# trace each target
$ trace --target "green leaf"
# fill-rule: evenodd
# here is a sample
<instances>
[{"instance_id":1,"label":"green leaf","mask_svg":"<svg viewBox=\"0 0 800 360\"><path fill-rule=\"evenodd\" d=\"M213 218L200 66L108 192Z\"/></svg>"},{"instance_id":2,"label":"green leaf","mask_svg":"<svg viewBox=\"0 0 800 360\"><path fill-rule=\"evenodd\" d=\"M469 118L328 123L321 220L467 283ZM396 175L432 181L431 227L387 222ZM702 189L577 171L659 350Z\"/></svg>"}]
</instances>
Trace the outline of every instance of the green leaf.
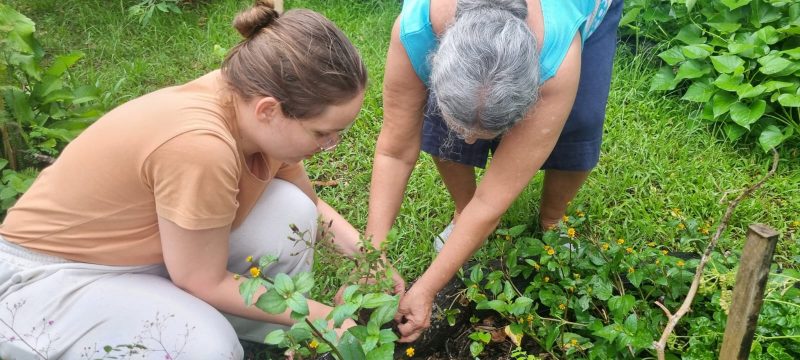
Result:
<instances>
[{"instance_id":1,"label":"green leaf","mask_svg":"<svg viewBox=\"0 0 800 360\"><path fill-rule=\"evenodd\" d=\"M781 144L791 133L784 134L778 127L774 125L770 125L763 129L759 137L759 143L764 151L767 152Z\"/></svg>"},{"instance_id":2,"label":"green leaf","mask_svg":"<svg viewBox=\"0 0 800 360\"><path fill-rule=\"evenodd\" d=\"M483 279L484 275L482 270L480 266L474 266L471 271L470 274L470 281L471 281L476 284L480 283Z\"/></svg>"},{"instance_id":3,"label":"green leaf","mask_svg":"<svg viewBox=\"0 0 800 360\"><path fill-rule=\"evenodd\" d=\"M395 345L392 341L388 343L384 343L379 347L367 353L366 358L368 360L391 360L393 357L395 349Z\"/></svg>"},{"instance_id":4,"label":"green leaf","mask_svg":"<svg viewBox=\"0 0 800 360\"><path fill-rule=\"evenodd\" d=\"M2 169L6 167L8 165L9 161L6 159L0 158L0 169Z\"/></svg>"},{"instance_id":5,"label":"green leaf","mask_svg":"<svg viewBox=\"0 0 800 360\"><path fill-rule=\"evenodd\" d=\"M34 115L27 95L21 90L17 88L9 88L5 95L6 106L10 107L12 117L16 119L16 122L23 124L32 124L34 119Z\"/></svg>"},{"instance_id":6,"label":"green leaf","mask_svg":"<svg viewBox=\"0 0 800 360\"><path fill-rule=\"evenodd\" d=\"M0 200L4 200L13 198L20 193L12 187L8 186L10 187L3 187L0 191Z\"/></svg>"},{"instance_id":7,"label":"green leaf","mask_svg":"<svg viewBox=\"0 0 800 360\"><path fill-rule=\"evenodd\" d=\"M248 278L240 283L239 288L240 295L244 298L244 302L247 307L251 304L253 295L258 288L261 283L260 278Z\"/></svg>"},{"instance_id":8,"label":"green leaf","mask_svg":"<svg viewBox=\"0 0 800 360\"><path fill-rule=\"evenodd\" d=\"M327 319L331 320L332 318L335 327L340 327L342 323L345 319L351 318L354 313L358 310L358 306L354 304L347 303L342 305L337 306L328 314Z\"/></svg>"},{"instance_id":9,"label":"green leaf","mask_svg":"<svg viewBox=\"0 0 800 360\"><path fill-rule=\"evenodd\" d=\"M627 25L631 23L637 19L641 11L641 8L635 7L630 7L632 8L625 9L625 12L620 21L619 23L619 27Z\"/></svg>"},{"instance_id":10,"label":"green leaf","mask_svg":"<svg viewBox=\"0 0 800 360\"><path fill-rule=\"evenodd\" d=\"M761 57L757 60L761 66L759 69L760 72L764 74L769 75L775 74L785 70L794 64L792 61L783 58L779 55L775 53Z\"/></svg>"},{"instance_id":11,"label":"green leaf","mask_svg":"<svg viewBox=\"0 0 800 360\"><path fill-rule=\"evenodd\" d=\"M395 300L395 297L384 293L369 293L364 296L362 304L362 307L367 308L375 308L384 304L389 303Z\"/></svg>"},{"instance_id":12,"label":"green leaf","mask_svg":"<svg viewBox=\"0 0 800 360\"><path fill-rule=\"evenodd\" d=\"M279 345L285 340L286 336L286 334L284 330L274 330L267 335L264 340L265 345L266 344L273 345Z\"/></svg>"},{"instance_id":13,"label":"green leaf","mask_svg":"<svg viewBox=\"0 0 800 360\"><path fill-rule=\"evenodd\" d=\"M688 45L681 48L682 53L686 58L691 59L703 59L708 57L713 51L713 47L706 44L695 44L693 45Z\"/></svg>"},{"instance_id":14,"label":"green leaf","mask_svg":"<svg viewBox=\"0 0 800 360\"><path fill-rule=\"evenodd\" d=\"M743 68L745 61L739 57L735 55L721 55L717 56L711 56L711 62L717 72L721 73L728 74L736 72L738 70Z\"/></svg>"},{"instance_id":15,"label":"green leaf","mask_svg":"<svg viewBox=\"0 0 800 360\"><path fill-rule=\"evenodd\" d=\"M503 313L506 309L506 302L499 300L490 300L481 302L476 305L476 309L480 310L487 309L491 309L496 311L499 313Z\"/></svg>"},{"instance_id":16,"label":"green leaf","mask_svg":"<svg viewBox=\"0 0 800 360\"><path fill-rule=\"evenodd\" d=\"M619 335L619 330L616 329L617 325L607 325L601 329L594 332L593 335L598 336L605 339L609 342L613 342L615 338Z\"/></svg>"},{"instance_id":17,"label":"green leaf","mask_svg":"<svg viewBox=\"0 0 800 360\"><path fill-rule=\"evenodd\" d=\"M738 8L746 5L750 3L752 1L750 0L720 0L721 3L727 6L730 10L734 10Z\"/></svg>"},{"instance_id":18,"label":"green leaf","mask_svg":"<svg viewBox=\"0 0 800 360\"><path fill-rule=\"evenodd\" d=\"M767 353L774 359L792 359L792 356L786 353L782 345L776 341L770 343L767 349Z\"/></svg>"},{"instance_id":19,"label":"green leaf","mask_svg":"<svg viewBox=\"0 0 800 360\"><path fill-rule=\"evenodd\" d=\"M686 58L681 50L681 47L676 46L662 52L656 55L670 65L673 66L682 61L686 60Z\"/></svg>"},{"instance_id":20,"label":"green leaf","mask_svg":"<svg viewBox=\"0 0 800 360\"><path fill-rule=\"evenodd\" d=\"M73 65L85 55L81 52L73 52L68 54L59 56L53 60L52 64L46 71L46 75L58 77L62 75L67 69Z\"/></svg>"},{"instance_id":21,"label":"green leaf","mask_svg":"<svg viewBox=\"0 0 800 360\"><path fill-rule=\"evenodd\" d=\"M723 34L727 34L736 32L742 25L738 23L730 23L726 22L722 23L718 22L710 22L705 24L718 31Z\"/></svg>"},{"instance_id":22,"label":"green leaf","mask_svg":"<svg viewBox=\"0 0 800 360\"><path fill-rule=\"evenodd\" d=\"M742 74L734 75L725 74L721 74L712 82L719 88L728 91L736 91L739 87L744 79L744 77Z\"/></svg>"},{"instance_id":23,"label":"green leaf","mask_svg":"<svg viewBox=\"0 0 800 360\"><path fill-rule=\"evenodd\" d=\"M693 79L701 77L711 72L712 67L706 63L700 61L694 60L688 60L681 65L678 70L674 81L679 81L685 79Z\"/></svg>"},{"instance_id":24,"label":"green leaf","mask_svg":"<svg viewBox=\"0 0 800 360\"><path fill-rule=\"evenodd\" d=\"M715 88L707 83L701 82L695 82L688 88L682 99L689 101L704 103L708 102L715 93Z\"/></svg>"},{"instance_id":25,"label":"green leaf","mask_svg":"<svg viewBox=\"0 0 800 360\"><path fill-rule=\"evenodd\" d=\"M765 88L767 93L768 92L774 92L774 91L789 87L794 85L794 84L790 82L771 80L763 83L762 84Z\"/></svg>"},{"instance_id":26,"label":"green leaf","mask_svg":"<svg viewBox=\"0 0 800 360\"><path fill-rule=\"evenodd\" d=\"M654 76L651 82L650 91L658 91L673 90L677 83L675 80L675 75L672 70L672 68L668 66L665 66L660 68L658 72Z\"/></svg>"},{"instance_id":27,"label":"green leaf","mask_svg":"<svg viewBox=\"0 0 800 360\"><path fill-rule=\"evenodd\" d=\"M624 323L624 327L626 331L632 334L636 333L638 329L638 319L636 314L632 313L626 318Z\"/></svg>"},{"instance_id":28,"label":"green leaf","mask_svg":"<svg viewBox=\"0 0 800 360\"><path fill-rule=\"evenodd\" d=\"M287 308L287 302L285 298L276 292L274 288L270 288L270 289L259 297L255 305L260 309L270 314L282 314Z\"/></svg>"},{"instance_id":29,"label":"green leaf","mask_svg":"<svg viewBox=\"0 0 800 360\"><path fill-rule=\"evenodd\" d=\"M533 300L524 296L522 296L515 299L514 303L509 307L509 312L513 315L517 315L517 316L528 313L533 302Z\"/></svg>"},{"instance_id":30,"label":"green leaf","mask_svg":"<svg viewBox=\"0 0 800 360\"><path fill-rule=\"evenodd\" d=\"M603 279L598 276L593 276L589 283L593 289L592 295L600 300L606 301L612 296L613 288L611 284L607 279Z\"/></svg>"},{"instance_id":31,"label":"green leaf","mask_svg":"<svg viewBox=\"0 0 800 360\"><path fill-rule=\"evenodd\" d=\"M309 308L307 303L307 299L299 292L294 292L286 301L287 305L292 309L292 311L305 316L309 315Z\"/></svg>"},{"instance_id":32,"label":"green leaf","mask_svg":"<svg viewBox=\"0 0 800 360\"><path fill-rule=\"evenodd\" d=\"M722 91L715 93L712 100L713 104L713 110L714 118L718 118L728 112L733 104L738 100L737 97L729 93Z\"/></svg>"},{"instance_id":33,"label":"green leaf","mask_svg":"<svg viewBox=\"0 0 800 360\"><path fill-rule=\"evenodd\" d=\"M800 47L796 47L796 48L788 50L781 51L780 54L788 56L789 58L796 59L800 59Z\"/></svg>"},{"instance_id":34,"label":"green leaf","mask_svg":"<svg viewBox=\"0 0 800 360\"><path fill-rule=\"evenodd\" d=\"M515 226L508 230L508 235L513 236L511 237L516 237L522 234L526 228L526 225L522 224L523 225L519 225Z\"/></svg>"},{"instance_id":35,"label":"green leaf","mask_svg":"<svg viewBox=\"0 0 800 360\"><path fill-rule=\"evenodd\" d=\"M782 94L778 96L778 101L782 106L787 107L800 107L800 95L790 94Z\"/></svg>"},{"instance_id":36,"label":"green leaf","mask_svg":"<svg viewBox=\"0 0 800 360\"><path fill-rule=\"evenodd\" d=\"M755 87L748 83L744 83L739 86L736 91L738 96L740 100L746 98L750 98L758 96L764 93L766 89L763 85L759 85L755 86Z\"/></svg>"},{"instance_id":37,"label":"green leaf","mask_svg":"<svg viewBox=\"0 0 800 360\"><path fill-rule=\"evenodd\" d=\"M635 271L634 273L630 273L627 277L628 279L634 287L639 288L639 287L644 279L645 276L643 272L639 271Z\"/></svg>"},{"instance_id":38,"label":"green leaf","mask_svg":"<svg viewBox=\"0 0 800 360\"><path fill-rule=\"evenodd\" d=\"M379 338L379 342L382 343L387 343L394 342L399 339L397 335L396 335L392 329L383 329L380 331Z\"/></svg>"},{"instance_id":39,"label":"green leaf","mask_svg":"<svg viewBox=\"0 0 800 360\"><path fill-rule=\"evenodd\" d=\"M730 111L731 119L738 124L748 129L750 125L758 121L763 115L766 109L766 100L758 100L749 106L748 105L738 101L731 106Z\"/></svg>"},{"instance_id":40,"label":"green leaf","mask_svg":"<svg viewBox=\"0 0 800 360\"><path fill-rule=\"evenodd\" d=\"M359 285L351 285L347 287L343 293L343 300L348 303L351 302L353 296L359 288ZM360 301L359 304L360 306Z\"/></svg>"},{"instance_id":41,"label":"green leaf","mask_svg":"<svg viewBox=\"0 0 800 360\"><path fill-rule=\"evenodd\" d=\"M484 345L483 344L476 341L472 341L470 345L470 352L472 356L477 358L483 351L484 347Z\"/></svg>"},{"instance_id":42,"label":"green leaf","mask_svg":"<svg viewBox=\"0 0 800 360\"><path fill-rule=\"evenodd\" d=\"M765 26L754 33L757 39L764 43L768 45L772 45L776 43L781 40L781 35L777 32L775 28L771 26Z\"/></svg>"},{"instance_id":43,"label":"green leaf","mask_svg":"<svg viewBox=\"0 0 800 360\"><path fill-rule=\"evenodd\" d=\"M736 141L748 131L748 129L738 125L734 123L727 123L722 127L728 139L732 141Z\"/></svg>"},{"instance_id":44,"label":"green leaf","mask_svg":"<svg viewBox=\"0 0 800 360\"><path fill-rule=\"evenodd\" d=\"M683 42L688 45L699 44L705 44L707 39L701 36L702 32L702 29L696 25L690 24L683 27L675 38L676 39Z\"/></svg>"},{"instance_id":45,"label":"green leaf","mask_svg":"<svg viewBox=\"0 0 800 360\"><path fill-rule=\"evenodd\" d=\"M627 294L622 296L614 296L608 299L608 303L609 309L612 313L615 318L621 318L629 312L634 307L635 303L635 298L631 295Z\"/></svg>"},{"instance_id":46,"label":"green leaf","mask_svg":"<svg viewBox=\"0 0 800 360\"><path fill-rule=\"evenodd\" d=\"M280 273L275 276L273 283L273 288L280 294L284 296L289 296L294 290L294 285L291 278L286 273Z\"/></svg>"},{"instance_id":47,"label":"green leaf","mask_svg":"<svg viewBox=\"0 0 800 360\"><path fill-rule=\"evenodd\" d=\"M305 294L313 288L314 282L312 274L308 272L302 272L297 275L294 278L295 291L301 293Z\"/></svg>"},{"instance_id":48,"label":"green leaf","mask_svg":"<svg viewBox=\"0 0 800 360\"><path fill-rule=\"evenodd\" d=\"M398 304L396 301L391 303L383 305L379 307L371 314L370 318L370 322L374 322L379 325L382 325L394 319L394 317L397 311Z\"/></svg>"},{"instance_id":49,"label":"green leaf","mask_svg":"<svg viewBox=\"0 0 800 360\"><path fill-rule=\"evenodd\" d=\"M338 360L366 360L366 357L359 341L348 331L343 334L341 339L338 345L338 349L344 358Z\"/></svg>"}]
</instances>

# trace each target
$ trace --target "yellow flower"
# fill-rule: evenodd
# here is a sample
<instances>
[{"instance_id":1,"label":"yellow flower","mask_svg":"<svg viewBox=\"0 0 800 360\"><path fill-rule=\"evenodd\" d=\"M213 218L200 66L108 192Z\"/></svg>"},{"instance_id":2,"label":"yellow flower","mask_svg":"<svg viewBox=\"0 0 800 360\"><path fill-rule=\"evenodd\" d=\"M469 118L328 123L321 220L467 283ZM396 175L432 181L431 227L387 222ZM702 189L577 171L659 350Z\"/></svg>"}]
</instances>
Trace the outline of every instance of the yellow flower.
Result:
<instances>
[{"instance_id":1,"label":"yellow flower","mask_svg":"<svg viewBox=\"0 0 800 360\"><path fill-rule=\"evenodd\" d=\"M679 267L683 267L685 265L684 261L680 260L678 260L676 264Z\"/></svg>"},{"instance_id":2,"label":"yellow flower","mask_svg":"<svg viewBox=\"0 0 800 360\"><path fill-rule=\"evenodd\" d=\"M534 319L532 315L533 314L529 314L527 317L527 322L531 323Z\"/></svg>"},{"instance_id":3,"label":"yellow flower","mask_svg":"<svg viewBox=\"0 0 800 360\"><path fill-rule=\"evenodd\" d=\"M507 235L505 236L506 240L511 240L511 236L509 235Z\"/></svg>"},{"instance_id":4,"label":"yellow flower","mask_svg":"<svg viewBox=\"0 0 800 360\"><path fill-rule=\"evenodd\" d=\"M558 306L560 310L564 310L566 309L566 305L562 303L558 305Z\"/></svg>"},{"instance_id":5,"label":"yellow flower","mask_svg":"<svg viewBox=\"0 0 800 360\"><path fill-rule=\"evenodd\" d=\"M625 242L626 241L622 238L618 238L620 239L616 239L618 240L616 241L618 245L623 245Z\"/></svg>"},{"instance_id":6,"label":"yellow flower","mask_svg":"<svg viewBox=\"0 0 800 360\"><path fill-rule=\"evenodd\" d=\"M253 262L253 257L251 256L247 256L246 261L249 262Z\"/></svg>"},{"instance_id":7,"label":"yellow flower","mask_svg":"<svg viewBox=\"0 0 800 360\"><path fill-rule=\"evenodd\" d=\"M255 267L251 267L249 270L250 273L253 278L258 277L260 276L261 272L259 268Z\"/></svg>"},{"instance_id":8,"label":"yellow flower","mask_svg":"<svg viewBox=\"0 0 800 360\"><path fill-rule=\"evenodd\" d=\"M408 357L413 357L415 353L415 351L413 347L408 347L405 352Z\"/></svg>"},{"instance_id":9,"label":"yellow flower","mask_svg":"<svg viewBox=\"0 0 800 360\"><path fill-rule=\"evenodd\" d=\"M626 253L630 254L633 253L633 248L631 247L627 247L626 249Z\"/></svg>"},{"instance_id":10,"label":"yellow flower","mask_svg":"<svg viewBox=\"0 0 800 360\"><path fill-rule=\"evenodd\" d=\"M792 221L791 225L792 227L796 228L800 227L800 221L794 220L796 221Z\"/></svg>"},{"instance_id":11,"label":"yellow flower","mask_svg":"<svg viewBox=\"0 0 800 360\"><path fill-rule=\"evenodd\" d=\"M567 222L569 221L569 217L565 215L562 217L562 221L566 223Z\"/></svg>"},{"instance_id":12,"label":"yellow flower","mask_svg":"<svg viewBox=\"0 0 800 360\"><path fill-rule=\"evenodd\" d=\"M577 215L582 218L583 217L585 216L583 212L579 210L579 211L576 212Z\"/></svg>"},{"instance_id":13,"label":"yellow flower","mask_svg":"<svg viewBox=\"0 0 800 360\"><path fill-rule=\"evenodd\" d=\"M683 223L679 223L677 226L677 227L679 230L683 230L685 229L685 225Z\"/></svg>"},{"instance_id":14,"label":"yellow flower","mask_svg":"<svg viewBox=\"0 0 800 360\"><path fill-rule=\"evenodd\" d=\"M671 215L674 217L679 217L681 214L681 210L678 208L673 208L671 211Z\"/></svg>"},{"instance_id":15,"label":"yellow flower","mask_svg":"<svg viewBox=\"0 0 800 360\"><path fill-rule=\"evenodd\" d=\"M668 250L661 250L661 251L663 255L667 255L668 254Z\"/></svg>"},{"instance_id":16,"label":"yellow flower","mask_svg":"<svg viewBox=\"0 0 800 360\"><path fill-rule=\"evenodd\" d=\"M543 280L545 281L543 282L549 282L550 279L549 276L545 276Z\"/></svg>"},{"instance_id":17,"label":"yellow flower","mask_svg":"<svg viewBox=\"0 0 800 360\"><path fill-rule=\"evenodd\" d=\"M573 346L577 346L578 345L578 341L576 339L572 339L570 342Z\"/></svg>"},{"instance_id":18,"label":"yellow flower","mask_svg":"<svg viewBox=\"0 0 800 360\"><path fill-rule=\"evenodd\" d=\"M651 241L652 242L648 242L647 245L650 247L655 247L656 245L656 243Z\"/></svg>"},{"instance_id":19,"label":"yellow flower","mask_svg":"<svg viewBox=\"0 0 800 360\"><path fill-rule=\"evenodd\" d=\"M660 260L656 260L655 263L657 265L661 264L660 263Z\"/></svg>"},{"instance_id":20,"label":"yellow flower","mask_svg":"<svg viewBox=\"0 0 800 360\"><path fill-rule=\"evenodd\" d=\"M573 238L576 236L576 232L574 228L569 228L567 231L567 233L568 237Z\"/></svg>"},{"instance_id":21,"label":"yellow flower","mask_svg":"<svg viewBox=\"0 0 800 360\"><path fill-rule=\"evenodd\" d=\"M549 248L548 250L547 248L547 254L552 256L552 254L553 256L555 252L553 248Z\"/></svg>"},{"instance_id":22,"label":"yellow flower","mask_svg":"<svg viewBox=\"0 0 800 360\"><path fill-rule=\"evenodd\" d=\"M706 227L702 227L701 229L700 227L700 232L705 235L708 235L710 233L710 229Z\"/></svg>"},{"instance_id":23,"label":"yellow flower","mask_svg":"<svg viewBox=\"0 0 800 360\"><path fill-rule=\"evenodd\" d=\"M313 349L315 349L317 348L319 344L316 340L317 339L312 339L308 346Z\"/></svg>"},{"instance_id":24,"label":"yellow flower","mask_svg":"<svg viewBox=\"0 0 800 360\"><path fill-rule=\"evenodd\" d=\"M609 249L609 244L607 243L602 243L601 246L604 251Z\"/></svg>"},{"instance_id":25,"label":"yellow flower","mask_svg":"<svg viewBox=\"0 0 800 360\"><path fill-rule=\"evenodd\" d=\"M628 272L630 273L634 273L635 271L636 270L632 267L629 267Z\"/></svg>"},{"instance_id":26,"label":"yellow flower","mask_svg":"<svg viewBox=\"0 0 800 360\"><path fill-rule=\"evenodd\" d=\"M575 279L580 279L581 277L582 276L578 273L574 273L573 275Z\"/></svg>"},{"instance_id":27,"label":"yellow flower","mask_svg":"<svg viewBox=\"0 0 800 360\"><path fill-rule=\"evenodd\" d=\"M534 265L533 265L536 271L539 271L540 269L540 265L538 263L534 263Z\"/></svg>"}]
</instances>

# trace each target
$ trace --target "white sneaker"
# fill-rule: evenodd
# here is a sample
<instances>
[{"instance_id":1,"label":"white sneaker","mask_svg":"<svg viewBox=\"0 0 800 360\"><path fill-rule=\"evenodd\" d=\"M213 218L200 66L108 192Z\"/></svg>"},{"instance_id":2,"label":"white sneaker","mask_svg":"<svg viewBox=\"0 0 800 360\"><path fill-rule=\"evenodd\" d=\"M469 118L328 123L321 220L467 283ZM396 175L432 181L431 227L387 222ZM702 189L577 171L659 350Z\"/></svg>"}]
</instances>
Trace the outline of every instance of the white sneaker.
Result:
<instances>
[{"instance_id":1,"label":"white sneaker","mask_svg":"<svg viewBox=\"0 0 800 360\"><path fill-rule=\"evenodd\" d=\"M436 252L440 252L443 247L445 242L452 232L454 224L452 220L443 231L439 235L435 237L434 242L434 248Z\"/></svg>"}]
</instances>

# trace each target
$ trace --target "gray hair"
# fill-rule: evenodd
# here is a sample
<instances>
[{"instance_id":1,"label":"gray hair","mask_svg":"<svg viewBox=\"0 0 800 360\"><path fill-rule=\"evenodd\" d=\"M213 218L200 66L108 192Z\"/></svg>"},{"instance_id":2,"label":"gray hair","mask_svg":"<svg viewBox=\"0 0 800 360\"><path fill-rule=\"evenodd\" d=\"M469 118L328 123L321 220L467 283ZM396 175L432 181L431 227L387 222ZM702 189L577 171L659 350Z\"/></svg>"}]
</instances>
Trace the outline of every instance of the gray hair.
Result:
<instances>
[{"instance_id":1,"label":"gray hair","mask_svg":"<svg viewBox=\"0 0 800 360\"><path fill-rule=\"evenodd\" d=\"M484 130L500 136L521 120L537 100L539 89L539 66L536 39L525 21L528 14L526 0L458 0L455 22L444 32L438 49L431 59L431 89L448 124L457 126L464 137L473 130Z\"/></svg>"}]
</instances>

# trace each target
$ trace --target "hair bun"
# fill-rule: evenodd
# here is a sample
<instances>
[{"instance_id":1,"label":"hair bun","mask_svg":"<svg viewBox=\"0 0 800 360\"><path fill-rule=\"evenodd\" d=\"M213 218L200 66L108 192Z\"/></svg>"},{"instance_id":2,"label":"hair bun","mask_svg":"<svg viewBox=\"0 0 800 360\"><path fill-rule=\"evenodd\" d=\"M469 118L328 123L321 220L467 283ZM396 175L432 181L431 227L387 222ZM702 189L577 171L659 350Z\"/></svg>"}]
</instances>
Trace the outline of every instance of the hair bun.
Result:
<instances>
[{"instance_id":1,"label":"hair bun","mask_svg":"<svg viewBox=\"0 0 800 360\"><path fill-rule=\"evenodd\" d=\"M234 20L233 25L234 27L243 37L248 38L254 35L277 20L279 16L279 12L275 8L274 0L256 0L256 1L253 7L238 14Z\"/></svg>"}]
</instances>

